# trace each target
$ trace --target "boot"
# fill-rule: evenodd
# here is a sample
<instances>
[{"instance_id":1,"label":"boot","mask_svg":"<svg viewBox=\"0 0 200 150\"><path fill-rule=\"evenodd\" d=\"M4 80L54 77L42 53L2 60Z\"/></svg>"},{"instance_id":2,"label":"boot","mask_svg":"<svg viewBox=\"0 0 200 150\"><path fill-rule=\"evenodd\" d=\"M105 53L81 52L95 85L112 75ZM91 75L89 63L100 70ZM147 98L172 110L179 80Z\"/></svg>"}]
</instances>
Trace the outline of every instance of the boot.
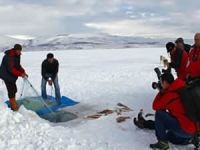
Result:
<instances>
[{"instance_id":1,"label":"boot","mask_svg":"<svg viewBox=\"0 0 200 150\"><path fill-rule=\"evenodd\" d=\"M13 98L11 98L9 99L11 108L13 111L17 111L18 109L18 108L15 97Z\"/></svg>"},{"instance_id":2,"label":"boot","mask_svg":"<svg viewBox=\"0 0 200 150\"><path fill-rule=\"evenodd\" d=\"M167 141L160 141L162 140L158 141L158 142L154 144L150 144L150 148L155 149L165 150L169 149L169 146Z\"/></svg>"}]
</instances>

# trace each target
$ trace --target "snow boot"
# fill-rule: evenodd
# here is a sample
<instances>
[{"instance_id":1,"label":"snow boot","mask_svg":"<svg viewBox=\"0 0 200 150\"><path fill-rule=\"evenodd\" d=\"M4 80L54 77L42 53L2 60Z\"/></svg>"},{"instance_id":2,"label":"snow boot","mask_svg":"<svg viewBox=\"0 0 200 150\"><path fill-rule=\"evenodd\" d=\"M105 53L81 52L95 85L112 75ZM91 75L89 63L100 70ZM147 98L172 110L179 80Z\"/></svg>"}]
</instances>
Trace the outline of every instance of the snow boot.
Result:
<instances>
[{"instance_id":1,"label":"snow boot","mask_svg":"<svg viewBox=\"0 0 200 150\"><path fill-rule=\"evenodd\" d=\"M13 98L11 98L9 99L11 108L13 111L17 111L18 109L18 108L15 97Z\"/></svg>"},{"instance_id":2,"label":"snow boot","mask_svg":"<svg viewBox=\"0 0 200 150\"><path fill-rule=\"evenodd\" d=\"M167 141L160 141L162 140L158 141L158 142L154 144L150 144L150 148L153 149L166 150L170 149L169 148L169 145Z\"/></svg>"}]
</instances>

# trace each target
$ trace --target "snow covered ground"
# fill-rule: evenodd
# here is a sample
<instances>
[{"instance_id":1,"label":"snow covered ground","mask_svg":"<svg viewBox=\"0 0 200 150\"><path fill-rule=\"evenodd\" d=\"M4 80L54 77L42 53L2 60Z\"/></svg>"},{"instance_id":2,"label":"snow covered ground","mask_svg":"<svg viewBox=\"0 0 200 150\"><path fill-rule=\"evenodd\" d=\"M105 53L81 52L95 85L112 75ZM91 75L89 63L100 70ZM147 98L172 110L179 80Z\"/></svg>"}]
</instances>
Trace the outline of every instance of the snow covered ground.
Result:
<instances>
[{"instance_id":1,"label":"snow covered ground","mask_svg":"<svg viewBox=\"0 0 200 150\"><path fill-rule=\"evenodd\" d=\"M150 143L157 142L153 131L140 130L133 125L132 119L142 107L146 113L152 112L151 108L151 104L156 92L151 87L152 81L157 81L156 75L153 70L155 66L161 66L159 59L160 55L164 53L166 57L165 48L137 48L135 49L92 50L78 50L54 51L55 57L60 61L59 80L62 94L74 99L81 103L73 107L69 107L64 109L79 115L78 119L69 122L54 124L40 118L32 112L27 110L22 106L18 112L13 112L5 106L3 102L7 97L5 85L0 81L0 98L2 99L0 103L0 149L20 150L24 149L33 150L83 150L142 150L148 149ZM46 56L47 50L40 52L24 52L22 56L22 64L29 75L29 79L38 91L40 91L41 73L41 63ZM123 113L123 115L132 117L125 122L121 123L116 122L117 115L115 113L107 116L103 116L98 119L94 120L85 119L85 116L94 114L99 111L106 109L114 109L119 102L128 106L134 110L130 112ZM191 146L180 147L180 146L170 145L171 149L192 149ZM19 88L19 93L22 86L23 79L19 79L17 83ZM2 60L3 53L0 57ZM50 92L50 87L47 91Z\"/></svg>"}]
</instances>

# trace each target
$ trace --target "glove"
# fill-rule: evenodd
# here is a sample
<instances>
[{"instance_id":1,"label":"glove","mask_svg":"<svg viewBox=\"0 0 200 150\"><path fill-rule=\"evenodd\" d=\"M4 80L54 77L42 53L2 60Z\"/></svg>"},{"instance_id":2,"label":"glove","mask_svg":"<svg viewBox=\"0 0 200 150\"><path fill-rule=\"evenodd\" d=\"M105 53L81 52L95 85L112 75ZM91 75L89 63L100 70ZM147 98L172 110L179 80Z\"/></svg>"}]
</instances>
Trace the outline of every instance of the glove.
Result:
<instances>
[{"instance_id":1,"label":"glove","mask_svg":"<svg viewBox=\"0 0 200 150\"><path fill-rule=\"evenodd\" d=\"M22 78L28 78L28 74L24 73L22 74Z\"/></svg>"},{"instance_id":2,"label":"glove","mask_svg":"<svg viewBox=\"0 0 200 150\"><path fill-rule=\"evenodd\" d=\"M167 68L169 67L169 63L167 59L164 59L163 62L164 63L164 67L168 67Z\"/></svg>"}]
</instances>

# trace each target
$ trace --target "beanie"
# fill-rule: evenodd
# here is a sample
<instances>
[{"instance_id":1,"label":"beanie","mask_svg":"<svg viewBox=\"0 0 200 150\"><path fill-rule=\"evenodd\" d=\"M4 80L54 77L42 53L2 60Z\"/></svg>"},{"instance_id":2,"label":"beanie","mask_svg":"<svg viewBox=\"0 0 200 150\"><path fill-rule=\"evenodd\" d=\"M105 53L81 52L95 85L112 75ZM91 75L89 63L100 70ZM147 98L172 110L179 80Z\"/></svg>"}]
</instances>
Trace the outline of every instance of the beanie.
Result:
<instances>
[{"instance_id":1,"label":"beanie","mask_svg":"<svg viewBox=\"0 0 200 150\"><path fill-rule=\"evenodd\" d=\"M167 52L171 52L172 50L175 46L175 44L171 42L168 42L166 45Z\"/></svg>"},{"instance_id":2,"label":"beanie","mask_svg":"<svg viewBox=\"0 0 200 150\"><path fill-rule=\"evenodd\" d=\"M165 73L161 75L161 78L160 76L161 81L167 81L170 85L174 80L174 78L172 74L168 72Z\"/></svg>"},{"instance_id":3,"label":"beanie","mask_svg":"<svg viewBox=\"0 0 200 150\"><path fill-rule=\"evenodd\" d=\"M22 50L22 46L19 44L15 44L14 47L15 50Z\"/></svg>"}]
</instances>

